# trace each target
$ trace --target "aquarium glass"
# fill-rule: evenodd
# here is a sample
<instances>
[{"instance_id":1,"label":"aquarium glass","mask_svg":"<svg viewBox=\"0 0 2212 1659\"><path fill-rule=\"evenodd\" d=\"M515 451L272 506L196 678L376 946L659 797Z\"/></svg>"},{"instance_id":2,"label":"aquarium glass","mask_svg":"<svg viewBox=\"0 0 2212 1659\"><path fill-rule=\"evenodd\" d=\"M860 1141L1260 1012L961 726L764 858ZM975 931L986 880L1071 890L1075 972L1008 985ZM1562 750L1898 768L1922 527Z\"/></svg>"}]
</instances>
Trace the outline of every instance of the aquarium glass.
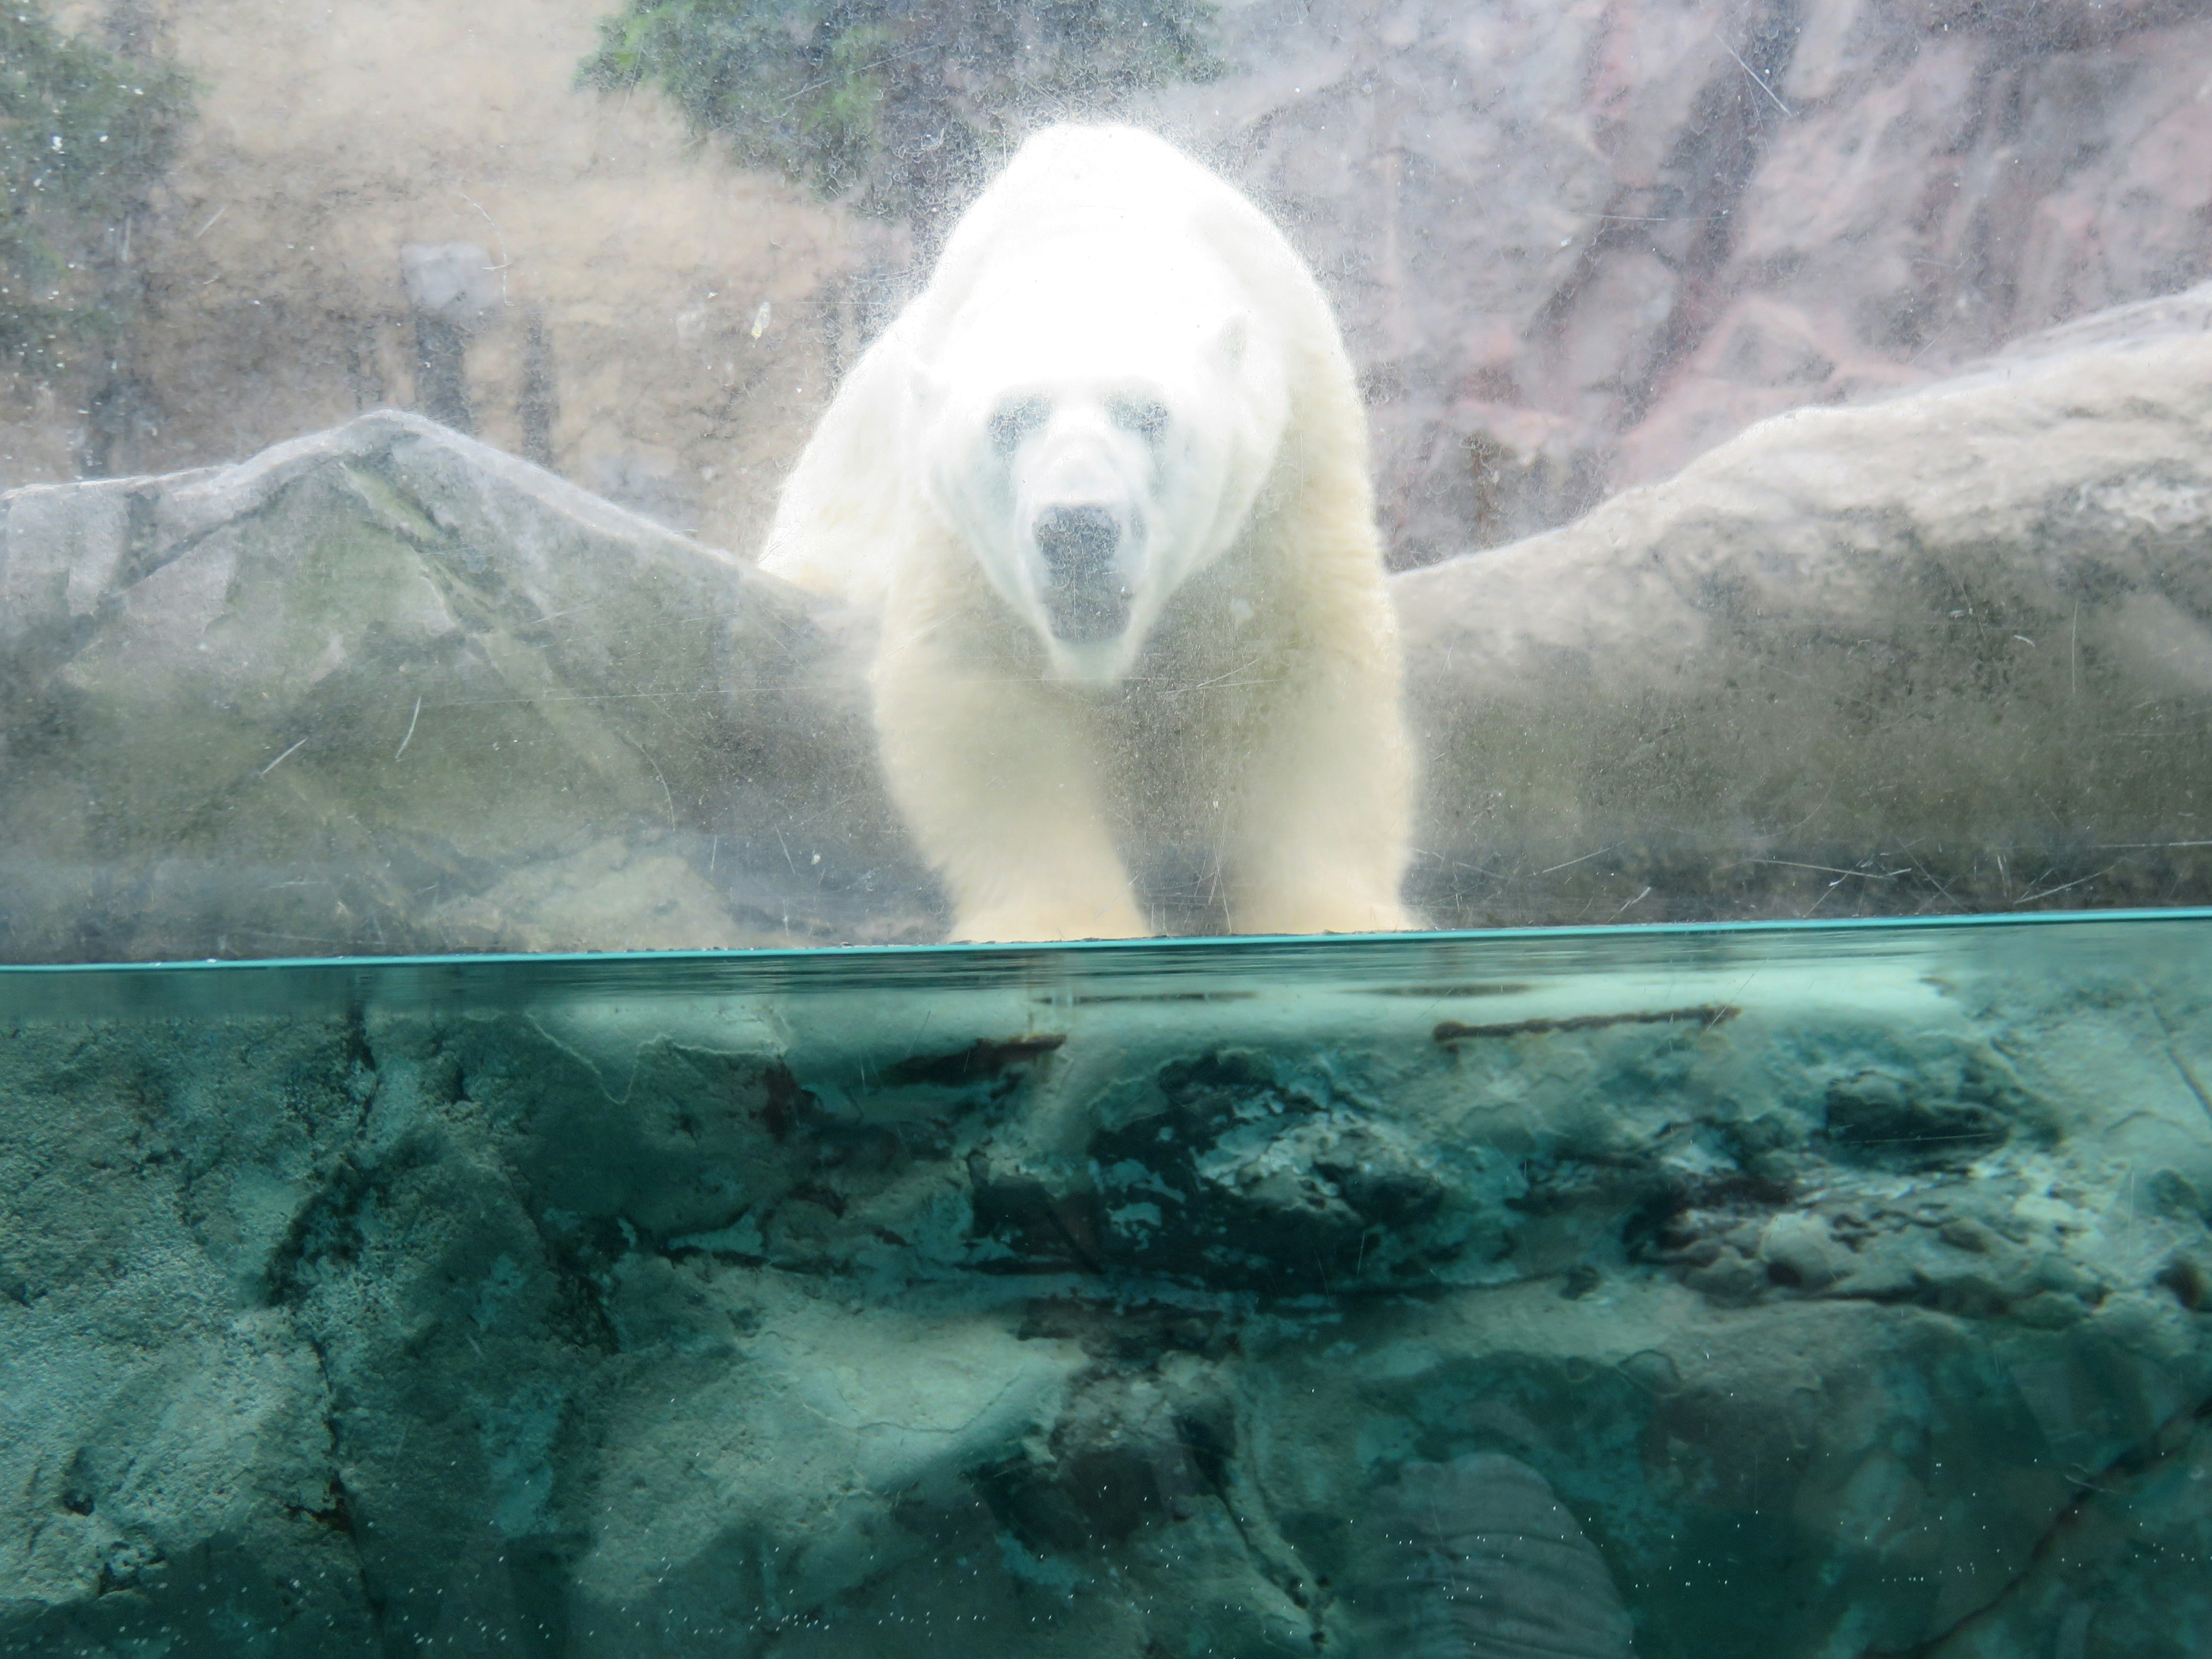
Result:
<instances>
[{"instance_id":1,"label":"aquarium glass","mask_svg":"<svg viewBox=\"0 0 2212 1659\"><path fill-rule=\"evenodd\" d=\"M2212 0L17 0L0 9L0 1656L1244 1659L2195 1659L2212 1628Z\"/></svg>"},{"instance_id":2,"label":"aquarium glass","mask_svg":"<svg viewBox=\"0 0 2212 1659\"><path fill-rule=\"evenodd\" d=\"M0 26L0 960L25 963L763 947L2157 908L2212 901L2212 12L2197 0L18 0ZM1066 131L1105 124L1172 145L1074 151Z\"/></svg>"}]
</instances>

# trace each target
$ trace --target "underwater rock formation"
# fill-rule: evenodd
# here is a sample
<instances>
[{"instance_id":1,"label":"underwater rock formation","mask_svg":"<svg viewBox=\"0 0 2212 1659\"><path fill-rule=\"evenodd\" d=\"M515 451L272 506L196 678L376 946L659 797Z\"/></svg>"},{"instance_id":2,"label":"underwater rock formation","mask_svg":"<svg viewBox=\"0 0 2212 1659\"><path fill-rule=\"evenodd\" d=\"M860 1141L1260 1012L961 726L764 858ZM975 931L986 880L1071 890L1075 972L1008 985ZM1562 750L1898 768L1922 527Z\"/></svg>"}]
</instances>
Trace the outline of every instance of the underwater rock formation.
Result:
<instances>
[{"instance_id":1,"label":"underwater rock formation","mask_svg":"<svg viewBox=\"0 0 2212 1659\"><path fill-rule=\"evenodd\" d=\"M944 927L942 897L911 854L881 784L865 708L871 623L418 417L383 413L213 471L20 490L0 504L0 959L19 961L700 946L925 939ZM2212 749L2200 740L2212 698L2212 295L2201 290L2083 319L1943 384L1878 405L1780 416L1561 531L1395 577L1426 793L1409 897L1439 927L2176 902L2212 896ZM1200 895L1206 848L1133 849ZM1219 913L1166 895L1158 912L1179 931L1218 931Z\"/></svg>"},{"instance_id":2,"label":"underwater rock formation","mask_svg":"<svg viewBox=\"0 0 2212 1659\"><path fill-rule=\"evenodd\" d=\"M1641 936L1606 948L1303 944L1253 961L1193 945L856 975L849 962L217 970L11 980L0 992L0 1654L210 1654L877 1655L901 1638L989 1656L1515 1652L1650 1659L1807 1659L1838 1653L2009 1659L2070 1630L2082 1655L2193 1656L2212 1621L2212 965L2200 924L2178 921L1875 935Z\"/></svg>"},{"instance_id":3,"label":"underwater rock formation","mask_svg":"<svg viewBox=\"0 0 2212 1659\"><path fill-rule=\"evenodd\" d=\"M1473 1454L1442 1465L1411 1461L1376 1498L1377 1528L1392 1558L1374 1581L1370 1597L1389 1610L1389 1626L1371 1638L1376 1650L1418 1659L1473 1654L1503 1659L1631 1659L1631 1626L1602 1560L1535 1469L1498 1454Z\"/></svg>"}]
</instances>

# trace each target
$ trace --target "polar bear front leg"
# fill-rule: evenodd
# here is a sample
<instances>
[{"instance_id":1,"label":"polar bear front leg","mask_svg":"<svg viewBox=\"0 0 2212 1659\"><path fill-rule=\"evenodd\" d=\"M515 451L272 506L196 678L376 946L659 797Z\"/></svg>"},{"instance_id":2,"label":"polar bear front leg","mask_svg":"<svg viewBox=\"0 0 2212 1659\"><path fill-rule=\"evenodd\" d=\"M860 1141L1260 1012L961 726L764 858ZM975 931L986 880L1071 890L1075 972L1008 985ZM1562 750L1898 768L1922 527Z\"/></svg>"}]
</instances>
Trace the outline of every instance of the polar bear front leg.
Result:
<instances>
[{"instance_id":1,"label":"polar bear front leg","mask_svg":"<svg viewBox=\"0 0 2212 1659\"><path fill-rule=\"evenodd\" d=\"M1394 652L1379 662L1340 661L1292 678L1268 699L1246 769L1230 844L1230 925L1234 933L1289 934L1401 931L1416 925L1399 897L1409 858L1413 769Z\"/></svg>"},{"instance_id":2,"label":"polar bear front leg","mask_svg":"<svg viewBox=\"0 0 2212 1659\"><path fill-rule=\"evenodd\" d=\"M1039 941L1142 936L1149 933L1103 817L1091 740L1076 711L1041 693L1036 682L938 671L903 672L900 664L886 661L877 676L877 722L890 787L923 853L945 881L955 912L953 939L969 941Z\"/></svg>"}]
</instances>

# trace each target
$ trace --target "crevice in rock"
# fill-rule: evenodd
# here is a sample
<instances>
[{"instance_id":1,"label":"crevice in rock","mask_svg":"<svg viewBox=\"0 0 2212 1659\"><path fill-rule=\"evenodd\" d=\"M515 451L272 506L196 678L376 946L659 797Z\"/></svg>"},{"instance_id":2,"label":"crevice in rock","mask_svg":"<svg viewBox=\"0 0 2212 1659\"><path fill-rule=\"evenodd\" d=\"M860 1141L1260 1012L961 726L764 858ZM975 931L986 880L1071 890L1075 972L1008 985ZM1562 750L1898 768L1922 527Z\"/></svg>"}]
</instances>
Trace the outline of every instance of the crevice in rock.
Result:
<instances>
[{"instance_id":1,"label":"crevice in rock","mask_svg":"<svg viewBox=\"0 0 2212 1659\"><path fill-rule=\"evenodd\" d=\"M305 1294L301 1272L312 1255L343 1238L374 1182L375 1174L359 1157L376 1100L380 1073L358 999L347 1011L340 1052L347 1071L340 1081L356 1105L341 1144L310 1176L308 1191L261 1269L264 1301L298 1312L297 1304Z\"/></svg>"},{"instance_id":2,"label":"crevice in rock","mask_svg":"<svg viewBox=\"0 0 2212 1659\"><path fill-rule=\"evenodd\" d=\"M1681 285L1674 302L1641 364L1626 365L1617 427L1626 431L1647 416L1669 376L1711 329L1725 301L1717 286L1736 244L1733 216L1763 159L1763 143L1784 117L1770 88L1785 76L1796 48L1802 18L1796 0L1778 0L1745 13L1741 47L1723 38L1727 51L1712 79L1698 93L1695 110L1657 175L1661 181L1659 213L1698 222L1698 228L1686 246L1671 257L1649 236L1620 235L1620 246L1643 241L1677 270ZM1615 231L1633 233L1634 227L1614 221ZM1718 26L1732 33L1731 18Z\"/></svg>"},{"instance_id":3,"label":"crevice in rock","mask_svg":"<svg viewBox=\"0 0 2212 1659\"><path fill-rule=\"evenodd\" d=\"M2075 1476L2077 1492L2036 1540L2020 1571L1980 1607L1966 1614L1935 1637L1910 1650L1899 1659L1936 1659L1955 1640L1978 1626L1999 1616L2008 1601L2021 1593L2063 1544L2069 1533L2079 1526L2087 1513L2119 1483L2132 1485L2168 1461L2185 1455L2191 1448L2191 1426L2212 1421L2212 1396L2175 1414L2143 1441L2124 1450L2090 1477Z\"/></svg>"},{"instance_id":4,"label":"crevice in rock","mask_svg":"<svg viewBox=\"0 0 2212 1659\"><path fill-rule=\"evenodd\" d=\"M322 1399L321 1419L329 1446L325 1481L330 1501L325 1509L304 1511L305 1516L342 1539L370 1632L378 1647L393 1659L411 1650L411 1644L401 1646L398 1632L387 1632L384 1620L384 1599L376 1593L356 1528L353 1502L342 1474L343 1433L335 1406L335 1386L325 1345L295 1311L292 1322L314 1357Z\"/></svg>"},{"instance_id":5,"label":"crevice in rock","mask_svg":"<svg viewBox=\"0 0 2212 1659\"><path fill-rule=\"evenodd\" d=\"M1685 1008L1626 1013L1528 1019L1497 1024L1473 1025L1446 1020L1436 1025L1431 1038L1441 1044L1471 1039L1577 1032L1625 1024L1695 1024L1709 1030L1735 1018L1741 1010L1732 1006L1708 1005Z\"/></svg>"}]
</instances>

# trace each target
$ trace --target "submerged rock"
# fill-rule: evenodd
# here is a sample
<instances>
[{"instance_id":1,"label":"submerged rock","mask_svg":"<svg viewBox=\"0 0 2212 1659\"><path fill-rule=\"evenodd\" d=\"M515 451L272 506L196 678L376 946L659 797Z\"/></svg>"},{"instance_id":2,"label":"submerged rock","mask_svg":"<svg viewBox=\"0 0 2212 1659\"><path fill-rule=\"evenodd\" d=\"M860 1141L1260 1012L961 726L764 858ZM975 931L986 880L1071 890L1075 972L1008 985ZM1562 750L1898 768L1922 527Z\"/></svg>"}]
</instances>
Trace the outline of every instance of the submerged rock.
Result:
<instances>
[{"instance_id":1,"label":"submerged rock","mask_svg":"<svg viewBox=\"0 0 2212 1659\"><path fill-rule=\"evenodd\" d=\"M2087 1654L2186 1659L2206 1638L2205 1411L2212 1398L2212 965L2199 923L2174 921L1808 939L1641 936L1599 955L1532 945L1303 945L1252 962L1199 951L1000 954L990 970L902 980L844 963L507 964L12 979L0 988L1 1652L246 1656L499 1650L570 1656L878 1656L896 1637L993 1656L1531 1653L1769 1659L1910 1651L1998 1659L2073 1630ZM1972 1150L1838 1138L1834 1103L1875 1075L1932 1115L1972 1110ZM1224 1000L1179 998L1201 969Z\"/></svg>"},{"instance_id":2,"label":"submerged rock","mask_svg":"<svg viewBox=\"0 0 2212 1659\"><path fill-rule=\"evenodd\" d=\"M1415 1659L1457 1659L1470 1654L1504 1659L1632 1659L1631 1624L1603 1561L1540 1474L1512 1457L1475 1453L1443 1464L1408 1462L1394 1484L1376 1494L1374 1523L1385 1559L1368 1595L1389 1611L1371 1640L1376 1650Z\"/></svg>"}]
</instances>

